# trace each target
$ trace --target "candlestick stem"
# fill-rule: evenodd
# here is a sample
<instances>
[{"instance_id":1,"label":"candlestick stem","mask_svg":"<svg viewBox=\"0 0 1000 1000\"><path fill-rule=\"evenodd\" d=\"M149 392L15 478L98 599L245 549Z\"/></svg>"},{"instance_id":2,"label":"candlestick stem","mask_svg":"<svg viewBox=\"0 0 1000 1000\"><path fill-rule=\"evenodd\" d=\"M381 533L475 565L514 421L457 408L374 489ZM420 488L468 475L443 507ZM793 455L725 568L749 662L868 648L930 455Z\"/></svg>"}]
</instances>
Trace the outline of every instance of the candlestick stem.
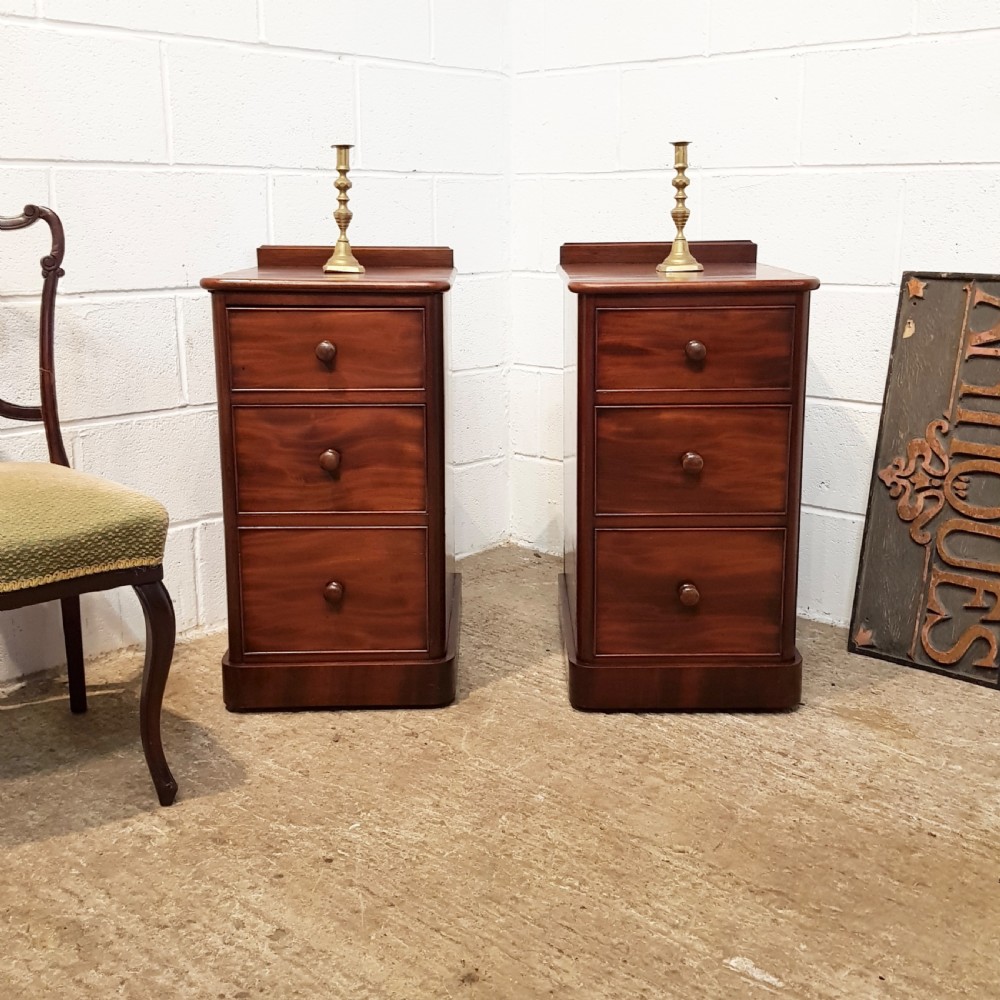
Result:
<instances>
[{"instance_id":1,"label":"candlestick stem","mask_svg":"<svg viewBox=\"0 0 1000 1000\"><path fill-rule=\"evenodd\" d=\"M333 215L339 229L339 235L332 254L328 261L324 264L323 271L329 273L363 273L366 269L356 260L347 236L347 230L354 215L348 207L348 190L353 186L348 177L350 167L349 152L352 145L335 145L337 177L334 183L336 189L338 206Z\"/></svg>"},{"instance_id":2,"label":"candlestick stem","mask_svg":"<svg viewBox=\"0 0 1000 1000\"><path fill-rule=\"evenodd\" d=\"M674 165L676 174L672 181L676 191L674 208L670 213L676 227L676 234L667 257L656 268L657 272L666 273L701 271L703 267L691 253L683 230L691 214L686 205L686 189L690 182L686 172L688 166L687 149L689 142L672 142L674 149Z\"/></svg>"}]
</instances>

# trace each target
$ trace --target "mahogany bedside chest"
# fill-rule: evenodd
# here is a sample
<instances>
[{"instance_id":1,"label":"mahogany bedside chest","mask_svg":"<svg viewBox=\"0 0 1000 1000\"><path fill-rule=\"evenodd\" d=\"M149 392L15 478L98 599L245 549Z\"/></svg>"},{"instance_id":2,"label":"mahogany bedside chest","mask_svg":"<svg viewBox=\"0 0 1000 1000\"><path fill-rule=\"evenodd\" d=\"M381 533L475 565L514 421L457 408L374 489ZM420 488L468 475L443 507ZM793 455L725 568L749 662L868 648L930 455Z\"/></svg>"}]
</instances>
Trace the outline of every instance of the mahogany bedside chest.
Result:
<instances>
[{"instance_id":1,"label":"mahogany bedside chest","mask_svg":"<svg viewBox=\"0 0 1000 1000\"><path fill-rule=\"evenodd\" d=\"M810 291L818 287L817 279L757 264L753 242L692 243L704 272L662 275L654 270L669 250L669 244L568 244L561 248L562 271L567 281L566 360L565 571L560 580L561 623L569 664L570 701L576 708L602 710L785 709L799 704L802 662L795 645L798 528L807 328Z\"/></svg>"},{"instance_id":2,"label":"mahogany bedside chest","mask_svg":"<svg viewBox=\"0 0 1000 1000\"><path fill-rule=\"evenodd\" d=\"M223 660L223 699L230 710L366 706L435 706L454 700L461 580L455 573L449 510L444 382L447 349L446 294L454 278L452 251L446 248L354 248L365 274L323 274L330 247L260 247L257 267L201 281L213 297L229 609L229 648Z\"/></svg>"}]
</instances>

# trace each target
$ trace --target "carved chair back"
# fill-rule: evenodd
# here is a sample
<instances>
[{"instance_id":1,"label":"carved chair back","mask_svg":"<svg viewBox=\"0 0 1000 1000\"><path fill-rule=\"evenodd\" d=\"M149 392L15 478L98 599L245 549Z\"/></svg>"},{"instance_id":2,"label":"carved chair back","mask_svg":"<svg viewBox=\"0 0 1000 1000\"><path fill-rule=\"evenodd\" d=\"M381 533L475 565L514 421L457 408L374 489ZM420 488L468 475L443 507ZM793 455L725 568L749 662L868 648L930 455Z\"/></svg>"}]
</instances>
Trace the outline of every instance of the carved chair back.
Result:
<instances>
[{"instance_id":1,"label":"carved chair back","mask_svg":"<svg viewBox=\"0 0 1000 1000\"><path fill-rule=\"evenodd\" d=\"M49 208L30 204L25 206L21 215L12 217L0 216L0 230L15 230L27 228L42 219L51 231L51 251L41 259L42 281L39 321L39 355L40 405L28 406L16 404L0 398L0 416L19 421L41 421L44 425L49 458L52 463L69 466L59 424L54 365L54 334L55 304L58 281L64 274L62 264L65 248L63 227L57 214Z\"/></svg>"}]
</instances>

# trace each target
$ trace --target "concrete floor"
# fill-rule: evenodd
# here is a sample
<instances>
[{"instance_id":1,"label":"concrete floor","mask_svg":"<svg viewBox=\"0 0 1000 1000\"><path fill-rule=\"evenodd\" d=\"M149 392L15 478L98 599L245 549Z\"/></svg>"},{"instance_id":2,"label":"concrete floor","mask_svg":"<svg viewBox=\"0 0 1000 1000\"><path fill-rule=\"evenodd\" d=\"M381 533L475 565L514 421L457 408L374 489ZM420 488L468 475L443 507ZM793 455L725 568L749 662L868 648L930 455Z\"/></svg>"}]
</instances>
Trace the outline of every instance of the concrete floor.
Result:
<instances>
[{"instance_id":1,"label":"concrete floor","mask_svg":"<svg viewBox=\"0 0 1000 1000\"><path fill-rule=\"evenodd\" d=\"M197 997L201 1000L508 998L735 1000L742 998L993 998L1000 995L999 693L845 653L842 631L803 624L806 689L801 709L781 715L604 715L575 713L567 704L556 616L556 561L508 547L463 562L465 601L459 700L447 710L236 715L225 713L220 694L221 635L180 646L167 692L163 740L181 792L174 808L157 807L135 734L140 653L115 654L92 665L91 712L72 718L59 681L35 682L0 699L1 999Z\"/></svg>"}]
</instances>

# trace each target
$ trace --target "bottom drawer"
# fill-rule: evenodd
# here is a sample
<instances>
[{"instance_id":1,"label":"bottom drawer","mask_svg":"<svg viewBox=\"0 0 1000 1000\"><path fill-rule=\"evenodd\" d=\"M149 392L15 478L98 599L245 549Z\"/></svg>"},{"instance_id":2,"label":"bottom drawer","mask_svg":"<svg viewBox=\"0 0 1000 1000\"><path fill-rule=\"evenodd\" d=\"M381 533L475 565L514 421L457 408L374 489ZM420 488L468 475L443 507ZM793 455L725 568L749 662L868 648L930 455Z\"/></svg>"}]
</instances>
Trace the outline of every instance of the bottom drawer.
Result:
<instances>
[{"instance_id":1,"label":"bottom drawer","mask_svg":"<svg viewBox=\"0 0 1000 1000\"><path fill-rule=\"evenodd\" d=\"M428 644L426 557L426 530L421 528L252 528L239 531L239 540L244 653L290 652L390 652L427 650Z\"/></svg>"},{"instance_id":2,"label":"bottom drawer","mask_svg":"<svg viewBox=\"0 0 1000 1000\"><path fill-rule=\"evenodd\" d=\"M780 653L785 530L781 529L604 529L596 531L595 556L595 654L600 655L671 655L725 654L763 655Z\"/></svg>"}]
</instances>

